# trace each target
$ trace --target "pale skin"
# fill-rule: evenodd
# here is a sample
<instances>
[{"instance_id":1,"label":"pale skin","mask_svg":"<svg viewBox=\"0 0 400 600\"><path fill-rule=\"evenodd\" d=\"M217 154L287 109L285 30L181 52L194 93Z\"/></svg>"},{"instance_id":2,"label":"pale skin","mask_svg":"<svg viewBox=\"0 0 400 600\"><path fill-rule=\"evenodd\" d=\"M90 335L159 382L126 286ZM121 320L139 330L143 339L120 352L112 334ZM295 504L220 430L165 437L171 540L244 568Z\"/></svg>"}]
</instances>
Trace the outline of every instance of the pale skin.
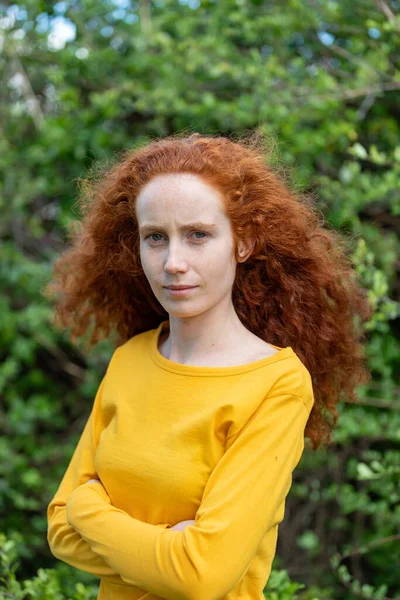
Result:
<instances>
[{"instance_id":1,"label":"pale skin","mask_svg":"<svg viewBox=\"0 0 400 600\"><path fill-rule=\"evenodd\" d=\"M169 315L170 329L168 339L162 340L161 353L170 360L182 364L204 366L230 366L255 361L275 353L274 348L246 328L238 317L232 301L232 288L236 274L235 245L230 218L226 214L223 196L219 190L201 178L191 173L173 173L154 177L141 189L137 197L135 208L140 238L140 260L145 275L156 298ZM255 247L255 239L246 238L238 241L239 262L246 262ZM165 288L169 285L181 285L194 286L191 292L180 296L173 295Z\"/></svg>"}]
</instances>

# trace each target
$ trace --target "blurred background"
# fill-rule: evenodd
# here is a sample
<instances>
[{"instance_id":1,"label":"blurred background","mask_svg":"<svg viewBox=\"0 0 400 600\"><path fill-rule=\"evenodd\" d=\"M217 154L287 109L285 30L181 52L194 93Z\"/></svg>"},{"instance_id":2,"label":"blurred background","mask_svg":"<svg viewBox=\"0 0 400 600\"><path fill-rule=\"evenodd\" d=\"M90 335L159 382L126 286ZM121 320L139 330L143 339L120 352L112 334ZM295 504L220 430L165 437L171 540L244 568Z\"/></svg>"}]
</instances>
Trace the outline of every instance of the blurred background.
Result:
<instances>
[{"instance_id":1,"label":"blurred background","mask_svg":"<svg viewBox=\"0 0 400 600\"><path fill-rule=\"evenodd\" d=\"M314 453L308 447L295 474L279 536L278 550L265 594L269 600L352 600L356 598L400 599L400 237L400 173L399 100L400 1L396 0L212 0L83 0L52 2L29 0L16 4L0 2L0 210L0 599L88 600L97 598L98 579L54 559L47 545L46 509L60 482L90 412L95 393L113 349L106 340L89 352L52 327L50 305L40 292L51 277L52 262L67 244L66 227L78 216L75 205L79 178L84 177L94 162L111 160L116 152L179 131L231 135L261 129L275 139L277 160L289 171L296 188L312 194L329 224L353 238L353 262L376 310L368 325L367 353L373 380L359 391L359 405L340 404L339 419L330 448Z\"/></svg>"}]
</instances>

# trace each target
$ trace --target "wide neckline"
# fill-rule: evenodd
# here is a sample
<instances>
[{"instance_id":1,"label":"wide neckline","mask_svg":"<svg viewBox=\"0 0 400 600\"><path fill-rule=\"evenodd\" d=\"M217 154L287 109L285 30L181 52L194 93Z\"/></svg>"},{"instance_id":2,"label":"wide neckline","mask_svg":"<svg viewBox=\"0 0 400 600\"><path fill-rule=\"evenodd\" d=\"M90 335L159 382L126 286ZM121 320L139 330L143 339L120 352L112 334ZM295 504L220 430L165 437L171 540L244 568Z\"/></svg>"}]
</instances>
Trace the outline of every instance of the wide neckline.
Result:
<instances>
[{"instance_id":1,"label":"wide neckline","mask_svg":"<svg viewBox=\"0 0 400 600\"><path fill-rule=\"evenodd\" d=\"M161 354L158 348L159 339L161 335L168 326L169 329L169 320L164 320L158 327L152 330L150 340L150 355L153 361L159 366L167 370L181 374L204 375L233 375L258 369L294 355L294 351L290 346L283 348L270 344L273 347L279 351L270 357L239 365L219 367L188 365L177 363L168 359Z\"/></svg>"}]
</instances>

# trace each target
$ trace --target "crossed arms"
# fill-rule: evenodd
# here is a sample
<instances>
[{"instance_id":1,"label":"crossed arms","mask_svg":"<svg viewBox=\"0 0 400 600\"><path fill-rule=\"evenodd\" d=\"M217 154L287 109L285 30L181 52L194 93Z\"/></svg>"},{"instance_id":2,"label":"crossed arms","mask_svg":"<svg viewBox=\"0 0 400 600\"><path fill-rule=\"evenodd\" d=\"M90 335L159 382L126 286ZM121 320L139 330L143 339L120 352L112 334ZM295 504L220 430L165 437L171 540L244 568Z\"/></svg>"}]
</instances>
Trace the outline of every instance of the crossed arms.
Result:
<instances>
[{"instance_id":1,"label":"crossed arms","mask_svg":"<svg viewBox=\"0 0 400 600\"><path fill-rule=\"evenodd\" d=\"M104 379L96 396L92 411L58 491L48 507L48 539L51 550L56 557L78 568L120 584L134 586L169 600L202 600L206 597L210 600L223 597L241 580L266 533L282 521L284 514L284 503L292 482L292 472L300 460L304 447L304 429L309 416L310 408L299 395L288 394L266 397L241 430L227 440L225 452L208 479L194 522L182 531L167 529L171 524L150 524L134 518L111 503L111 499L101 482L87 482L98 477L95 470L94 459L97 440L94 423L99 417L101 391Z\"/></svg>"}]
</instances>

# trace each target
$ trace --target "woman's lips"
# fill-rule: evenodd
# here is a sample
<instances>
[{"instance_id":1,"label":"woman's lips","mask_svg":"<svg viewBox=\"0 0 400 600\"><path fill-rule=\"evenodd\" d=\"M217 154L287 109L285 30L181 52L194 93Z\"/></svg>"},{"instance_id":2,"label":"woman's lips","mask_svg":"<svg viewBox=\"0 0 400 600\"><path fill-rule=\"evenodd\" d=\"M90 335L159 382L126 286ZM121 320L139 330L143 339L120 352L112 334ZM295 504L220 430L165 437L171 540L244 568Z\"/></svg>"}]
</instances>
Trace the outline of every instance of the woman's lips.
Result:
<instances>
[{"instance_id":1,"label":"woman's lips","mask_svg":"<svg viewBox=\"0 0 400 600\"><path fill-rule=\"evenodd\" d=\"M165 288L170 295L175 296L181 296L185 295L189 293L193 290L197 288L199 286L192 286L190 287L189 287L181 289L177 289Z\"/></svg>"}]
</instances>

